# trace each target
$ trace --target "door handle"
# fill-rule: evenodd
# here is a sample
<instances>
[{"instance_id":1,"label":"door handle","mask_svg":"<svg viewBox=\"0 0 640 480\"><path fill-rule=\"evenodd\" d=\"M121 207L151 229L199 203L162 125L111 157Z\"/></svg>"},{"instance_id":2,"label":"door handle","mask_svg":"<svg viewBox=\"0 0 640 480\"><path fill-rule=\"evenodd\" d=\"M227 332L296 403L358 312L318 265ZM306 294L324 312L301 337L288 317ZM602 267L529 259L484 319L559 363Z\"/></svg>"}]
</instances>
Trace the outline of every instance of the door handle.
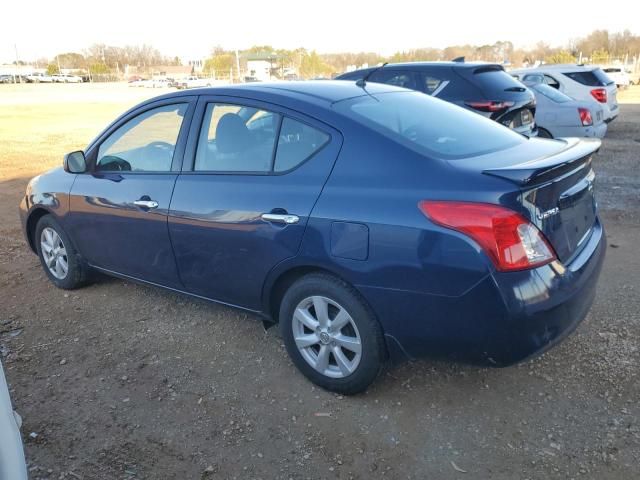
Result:
<instances>
[{"instance_id":1,"label":"door handle","mask_svg":"<svg viewBox=\"0 0 640 480\"><path fill-rule=\"evenodd\" d=\"M133 202L136 206L145 208L150 209L154 209L158 207L158 202L151 200L137 200Z\"/></svg>"},{"instance_id":2,"label":"door handle","mask_svg":"<svg viewBox=\"0 0 640 480\"><path fill-rule=\"evenodd\" d=\"M293 224L298 223L299 217L295 215L289 214L282 214L266 213L261 215L262 220L273 223L288 224Z\"/></svg>"}]
</instances>

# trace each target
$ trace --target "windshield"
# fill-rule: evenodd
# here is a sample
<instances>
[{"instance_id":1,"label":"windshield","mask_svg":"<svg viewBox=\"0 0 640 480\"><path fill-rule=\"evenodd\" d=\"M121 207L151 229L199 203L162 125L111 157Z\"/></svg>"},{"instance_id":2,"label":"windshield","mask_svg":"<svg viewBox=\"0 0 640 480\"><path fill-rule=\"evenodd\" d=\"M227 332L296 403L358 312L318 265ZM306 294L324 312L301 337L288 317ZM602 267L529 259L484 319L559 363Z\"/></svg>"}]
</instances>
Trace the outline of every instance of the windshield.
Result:
<instances>
[{"instance_id":1,"label":"windshield","mask_svg":"<svg viewBox=\"0 0 640 480\"><path fill-rule=\"evenodd\" d=\"M424 155L448 160L466 158L506 149L527 141L524 137L501 125L482 116L446 102L418 92L388 92L380 94L361 96L334 103L333 108L340 113Z\"/></svg>"},{"instance_id":2,"label":"windshield","mask_svg":"<svg viewBox=\"0 0 640 480\"><path fill-rule=\"evenodd\" d=\"M537 93L539 93L557 103L564 103L572 100L571 98L558 90L549 86L545 84L537 84L529 86Z\"/></svg>"}]
</instances>

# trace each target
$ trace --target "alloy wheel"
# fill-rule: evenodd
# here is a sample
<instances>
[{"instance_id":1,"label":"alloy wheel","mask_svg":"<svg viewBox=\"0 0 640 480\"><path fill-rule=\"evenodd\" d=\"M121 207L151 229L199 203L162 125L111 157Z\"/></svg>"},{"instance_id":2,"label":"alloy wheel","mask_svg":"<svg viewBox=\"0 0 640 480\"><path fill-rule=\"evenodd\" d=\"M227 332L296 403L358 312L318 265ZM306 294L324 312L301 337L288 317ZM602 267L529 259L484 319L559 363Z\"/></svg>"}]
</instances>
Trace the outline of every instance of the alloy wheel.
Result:
<instances>
[{"instance_id":1,"label":"alloy wheel","mask_svg":"<svg viewBox=\"0 0 640 480\"><path fill-rule=\"evenodd\" d=\"M42 230L40 241L41 250L44 261L50 273L56 278L62 280L67 276L69 267L67 253L65 246L62 239L52 227L47 227Z\"/></svg>"},{"instance_id":2,"label":"alloy wheel","mask_svg":"<svg viewBox=\"0 0 640 480\"><path fill-rule=\"evenodd\" d=\"M343 378L349 376L358 368L362 355L362 345L361 338L355 323L348 311L336 302L326 297L320 296L312 296L306 298L299 303L294 312L292 323L294 341L301 355L310 366L323 375L332 378Z\"/></svg>"}]
</instances>

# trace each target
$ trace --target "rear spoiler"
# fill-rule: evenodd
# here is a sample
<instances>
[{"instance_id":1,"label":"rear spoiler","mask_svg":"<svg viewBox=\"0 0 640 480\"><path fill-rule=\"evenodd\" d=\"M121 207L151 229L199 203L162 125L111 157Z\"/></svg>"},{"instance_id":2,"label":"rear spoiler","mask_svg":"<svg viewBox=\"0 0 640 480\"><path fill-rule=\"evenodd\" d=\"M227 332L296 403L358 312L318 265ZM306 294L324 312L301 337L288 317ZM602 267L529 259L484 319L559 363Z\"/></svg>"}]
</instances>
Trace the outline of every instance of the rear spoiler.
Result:
<instances>
[{"instance_id":1,"label":"rear spoiler","mask_svg":"<svg viewBox=\"0 0 640 480\"><path fill-rule=\"evenodd\" d=\"M507 167L483 170L483 174L499 177L513 182L522 186L528 186L541 184L570 172L584 167L591 162L592 155L599 150L602 142L598 139L585 139L569 138L562 140L566 142L566 147L560 151L544 157Z\"/></svg>"}]
</instances>

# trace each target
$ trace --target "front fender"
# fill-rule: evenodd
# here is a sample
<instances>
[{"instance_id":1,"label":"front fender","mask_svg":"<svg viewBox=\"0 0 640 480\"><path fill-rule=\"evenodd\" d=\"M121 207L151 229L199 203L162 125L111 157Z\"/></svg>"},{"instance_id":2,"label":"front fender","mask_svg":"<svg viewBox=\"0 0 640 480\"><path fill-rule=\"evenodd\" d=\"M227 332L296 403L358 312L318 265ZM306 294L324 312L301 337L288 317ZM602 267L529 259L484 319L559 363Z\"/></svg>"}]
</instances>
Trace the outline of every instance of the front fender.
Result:
<instances>
[{"instance_id":1,"label":"front fender","mask_svg":"<svg viewBox=\"0 0 640 480\"><path fill-rule=\"evenodd\" d=\"M53 214L64 228L69 211L71 189L77 175L65 172L62 168L58 167L33 178L27 186L25 194L21 200L19 207L19 211L24 234L31 249L35 252L35 247L32 242L31 235L39 218L45 214Z\"/></svg>"}]
</instances>

